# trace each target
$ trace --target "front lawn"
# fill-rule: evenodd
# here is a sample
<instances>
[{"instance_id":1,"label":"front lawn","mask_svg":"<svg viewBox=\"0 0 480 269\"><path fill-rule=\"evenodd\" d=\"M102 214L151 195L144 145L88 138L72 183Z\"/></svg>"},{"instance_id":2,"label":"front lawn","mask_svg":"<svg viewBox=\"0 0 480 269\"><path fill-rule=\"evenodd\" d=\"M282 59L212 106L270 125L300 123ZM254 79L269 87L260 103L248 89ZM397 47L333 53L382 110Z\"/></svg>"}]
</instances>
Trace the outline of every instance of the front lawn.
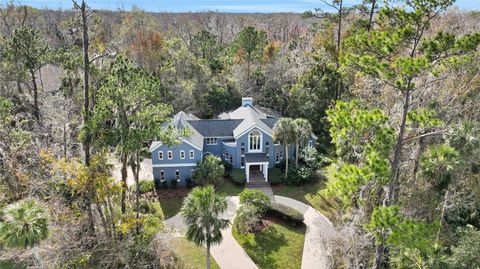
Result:
<instances>
[{"instance_id":1,"label":"front lawn","mask_svg":"<svg viewBox=\"0 0 480 269\"><path fill-rule=\"evenodd\" d=\"M181 262L181 268L190 269L202 269L206 268L206 248L197 246L193 243L184 238L174 238L171 242L174 251ZM220 268L212 256L211 257L211 268L214 269L220 269Z\"/></svg>"},{"instance_id":2,"label":"front lawn","mask_svg":"<svg viewBox=\"0 0 480 269\"><path fill-rule=\"evenodd\" d=\"M277 269L290 269L301 268L301 263L305 237L305 226L297 227L294 228L280 223L271 223L270 225L259 232L255 234L251 233L245 234L240 234L234 229L232 229L232 233L235 238L259 268L264 269L274 268Z\"/></svg>"},{"instance_id":3,"label":"front lawn","mask_svg":"<svg viewBox=\"0 0 480 269\"><path fill-rule=\"evenodd\" d=\"M174 216L179 213L183 203L184 197L174 197L176 198L171 198L167 200L160 201L160 206L161 206L164 217L165 220L170 218Z\"/></svg>"},{"instance_id":4,"label":"front lawn","mask_svg":"<svg viewBox=\"0 0 480 269\"><path fill-rule=\"evenodd\" d=\"M323 189L325 185L323 181L319 180L314 182L298 186L277 185L272 187L275 195L285 196L305 203L311 206L320 212L328 218L332 220L338 217L337 213L339 209L339 205L335 199L323 196L318 192Z\"/></svg>"},{"instance_id":5,"label":"front lawn","mask_svg":"<svg viewBox=\"0 0 480 269\"><path fill-rule=\"evenodd\" d=\"M226 196L238 196L241 191L243 191L244 187L236 184L232 183L232 181L227 178L224 178L221 184L220 184L216 187L216 191Z\"/></svg>"}]
</instances>

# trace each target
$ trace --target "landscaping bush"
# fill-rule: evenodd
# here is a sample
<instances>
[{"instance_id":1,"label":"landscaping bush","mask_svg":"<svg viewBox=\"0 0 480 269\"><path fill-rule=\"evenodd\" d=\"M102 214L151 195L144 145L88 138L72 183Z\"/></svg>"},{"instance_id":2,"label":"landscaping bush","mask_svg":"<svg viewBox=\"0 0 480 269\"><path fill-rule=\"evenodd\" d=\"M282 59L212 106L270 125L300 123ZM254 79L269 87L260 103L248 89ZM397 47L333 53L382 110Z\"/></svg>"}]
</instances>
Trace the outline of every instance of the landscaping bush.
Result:
<instances>
[{"instance_id":1,"label":"landscaping bush","mask_svg":"<svg viewBox=\"0 0 480 269\"><path fill-rule=\"evenodd\" d=\"M159 218L162 219L163 219L163 212L159 202L155 200L150 201L148 200L143 199L141 200L140 201L140 212L143 214L149 214L154 215Z\"/></svg>"},{"instance_id":2,"label":"landscaping bush","mask_svg":"<svg viewBox=\"0 0 480 269\"><path fill-rule=\"evenodd\" d=\"M232 182L238 185L244 185L246 181L245 171L240 169L233 169L230 174L230 178Z\"/></svg>"},{"instance_id":3,"label":"landscaping bush","mask_svg":"<svg viewBox=\"0 0 480 269\"><path fill-rule=\"evenodd\" d=\"M267 210L270 205L270 198L264 193L260 190L252 189L244 189L239 195L240 202L242 205L246 205L253 206L258 212L258 213L262 214Z\"/></svg>"},{"instance_id":4,"label":"landscaping bush","mask_svg":"<svg viewBox=\"0 0 480 269\"><path fill-rule=\"evenodd\" d=\"M284 175L282 173L280 168L275 167L270 169L269 170L268 175L268 179L269 183L273 185L282 183Z\"/></svg>"},{"instance_id":5,"label":"landscaping bush","mask_svg":"<svg viewBox=\"0 0 480 269\"><path fill-rule=\"evenodd\" d=\"M191 178L187 178L186 181L186 187L188 188L192 188L194 185L193 180Z\"/></svg>"},{"instance_id":6,"label":"landscaping bush","mask_svg":"<svg viewBox=\"0 0 480 269\"><path fill-rule=\"evenodd\" d=\"M276 203L272 203L270 207L268 208L266 213L269 215L274 216L280 218L284 220L290 225L295 227L303 224L304 218L303 214L297 210L293 209L293 208Z\"/></svg>"},{"instance_id":7,"label":"landscaping bush","mask_svg":"<svg viewBox=\"0 0 480 269\"><path fill-rule=\"evenodd\" d=\"M156 178L154 178L154 183L155 189L160 189L162 187L162 183L161 183L160 179Z\"/></svg>"},{"instance_id":8,"label":"landscaping bush","mask_svg":"<svg viewBox=\"0 0 480 269\"><path fill-rule=\"evenodd\" d=\"M171 188L175 189L177 186L177 180L176 179L172 179L171 178L170 183Z\"/></svg>"},{"instance_id":9,"label":"landscaping bush","mask_svg":"<svg viewBox=\"0 0 480 269\"><path fill-rule=\"evenodd\" d=\"M232 171L233 169L233 165L231 163L224 161L221 162L223 163L225 170L225 176L227 176L228 177Z\"/></svg>"},{"instance_id":10,"label":"landscaping bush","mask_svg":"<svg viewBox=\"0 0 480 269\"><path fill-rule=\"evenodd\" d=\"M298 186L302 184L306 183L310 181L312 176L312 170L305 166L301 165L297 166L299 167L293 167L289 168L288 178L284 179L285 181L284 183L291 186Z\"/></svg>"},{"instance_id":11,"label":"landscaping bush","mask_svg":"<svg viewBox=\"0 0 480 269\"><path fill-rule=\"evenodd\" d=\"M261 219L261 215L259 211L258 211L256 207L250 204L243 204L237 211L233 226L240 233L244 234L256 231L260 227Z\"/></svg>"},{"instance_id":12,"label":"landscaping bush","mask_svg":"<svg viewBox=\"0 0 480 269\"><path fill-rule=\"evenodd\" d=\"M154 186L154 181L148 180L142 180L140 181L139 182L139 189L141 194L147 193L149 192L154 191L155 185Z\"/></svg>"}]
</instances>

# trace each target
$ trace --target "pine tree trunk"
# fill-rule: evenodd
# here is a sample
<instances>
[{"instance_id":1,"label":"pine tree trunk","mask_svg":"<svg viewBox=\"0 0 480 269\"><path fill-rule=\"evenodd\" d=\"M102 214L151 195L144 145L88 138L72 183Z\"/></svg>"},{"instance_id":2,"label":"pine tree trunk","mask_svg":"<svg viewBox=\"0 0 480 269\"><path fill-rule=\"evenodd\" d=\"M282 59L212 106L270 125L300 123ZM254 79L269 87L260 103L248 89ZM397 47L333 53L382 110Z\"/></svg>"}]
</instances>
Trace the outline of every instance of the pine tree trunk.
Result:
<instances>
[{"instance_id":1,"label":"pine tree trunk","mask_svg":"<svg viewBox=\"0 0 480 269\"><path fill-rule=\"evenodd\" d=\"M136 221L137 219L136 226L136 231L137 235L139 234L140 230L139 226L140 212L139 200L140 194L139 175L140 159L138 150L135 154L134 167L132 167L132 171L134 174L134 178L136 186Z\"/></svg>"},{"instance_id":2,"label":"pine tree trunk","mask_svg":"<svg viewBox=\"0 0 480 269\"><path fill-rule=\"evenodd\" d=\"M372 0L371 9L370 8L369 18L369 22L367 26L367 31L370 31L372 29L373 25L373 18L375 10L376 0Z\"/></svg>"},{"instance_id":3,"label":"pine tree trunk","mask_svg":"<svg viewBox=\"0 0 480 269\"><path fill-rule=\"evenodd\" d=\"M40 115L38 101L38 87L36 81L34 69L33 71L31 68L30 72L33 86L34 102L34 106L35 112L34 110L34 115L37 120L37 122L40 118Z\"/></svg>"},{"instance_id":4,"label":"pine tree trunk","mask_svg":"<svg viewBox=\"0 0 480 269\"><path fill-rule=\"evenodd\" d=\"M442 206L441 214L439 222L439 227L437 233L436 241L436 245L438 245L439 240L441 231L442 229L443 221L445 213L447 201L449 195L449 191L448 188L447 188L444 195L443 208Z\"/></svg>"},{"instance_id":5,"label":"pine tree trunk","mask_svg":"<svg viewBox=\"0 0 480 269\"><path fill-rule=\"evenodd\" d=\"M122 215L126 213L126 201L127 181L127 154L125 153L121 153L121 160L122 166L121 170L122 182L121 204Z\"/></svg>"}]
</instances>

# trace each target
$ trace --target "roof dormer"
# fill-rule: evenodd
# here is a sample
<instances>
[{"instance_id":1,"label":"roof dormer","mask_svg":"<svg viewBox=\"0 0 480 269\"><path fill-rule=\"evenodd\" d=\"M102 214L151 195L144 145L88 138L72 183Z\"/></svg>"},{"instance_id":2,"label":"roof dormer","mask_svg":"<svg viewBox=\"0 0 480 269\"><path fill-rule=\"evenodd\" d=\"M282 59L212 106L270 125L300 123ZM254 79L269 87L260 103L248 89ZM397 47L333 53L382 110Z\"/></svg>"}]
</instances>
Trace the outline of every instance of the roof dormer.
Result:
<instances>
[{"instance_id":1,"label":"roof dormer","mask_svg":"<svg viewBox=\"0 0 480 269\"><path fill-rule=\"evenodd\" d=\"M252 107L253 107L253 98L251 97L243 97L242 100L242 107L244 107L248 105Z\"/></svg>"}]
</instances>

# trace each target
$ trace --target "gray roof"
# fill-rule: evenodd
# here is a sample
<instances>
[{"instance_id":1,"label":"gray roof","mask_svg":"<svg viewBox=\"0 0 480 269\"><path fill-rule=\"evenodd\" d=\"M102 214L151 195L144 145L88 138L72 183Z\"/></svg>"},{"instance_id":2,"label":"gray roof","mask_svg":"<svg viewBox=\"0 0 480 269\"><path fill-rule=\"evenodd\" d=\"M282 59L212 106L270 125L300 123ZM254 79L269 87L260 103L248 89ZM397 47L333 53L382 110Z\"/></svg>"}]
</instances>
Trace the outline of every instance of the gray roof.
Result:
<instances>
[{"instance_id":1,"label":"gray roof","mask_svg":"<svg viewBox=\"0 0 480 269\"><path fill-rule=\"evenodd\" d=\"M177 129L182 129L187 128L191 131L191 135L183 138L185 140L203 150L203 136L190 125L188 121L194 121L199 119L192 114L188 114L182 111L178 112L180 113L175 114L171 122L166 123L163 127L171 126ZM157 145L161 144L161 141L153 141L150 150L154 149Z\"/></svg>"},{"instance_id":2,"label":"gray roof","mask_svg":"<svg viewBox=\"0 0 480 269\"><path fill-rule=\"evenodd\" d=\"M243 119L243 121L234 129L233 133L234 137L236 137L253 127L258 127L262 129L266 132L271 134L273 129L261 120L270 119L271 116L264 113L259 109L253 106L247 105L241 107L240 107L233 111L229 113L225 113L219 116L223 119Z\"/></svg>"},{"instance_id":3,"label":"gray roof","mask_svg":"<svg viewBox=\"0 0 480 269\"><path fill-rule=\"evenodd\" d=\"M262 123L263 122L269 127L273 129L274 125L278 120L278 118L268 118L266 119L261 119Z\"/></svg>"},{"instance_id":4,"label":"gray roof","mask_svg":"<svg viewBox=\"0 0 480 269\"><path fill-rule=\"evenodd\" d=\"M226 120L220 119L211 119L207 120L192 120L187 122L203 136L206 137L228 137L233 136L233 130L244 120L238 119L233 120L225 119Z\"/></svg>"},{"instance_id":5,"label":"gray roof","mask_svg":"<svg viewBox=\"0 0 480 269\"><path fill-rule=\"evenodd\" d=\"M245 156L245 161L246 163L259 162L269 162L269 158L267 157L266 153L246 153Z\"/></svg>"}]
</instances>

